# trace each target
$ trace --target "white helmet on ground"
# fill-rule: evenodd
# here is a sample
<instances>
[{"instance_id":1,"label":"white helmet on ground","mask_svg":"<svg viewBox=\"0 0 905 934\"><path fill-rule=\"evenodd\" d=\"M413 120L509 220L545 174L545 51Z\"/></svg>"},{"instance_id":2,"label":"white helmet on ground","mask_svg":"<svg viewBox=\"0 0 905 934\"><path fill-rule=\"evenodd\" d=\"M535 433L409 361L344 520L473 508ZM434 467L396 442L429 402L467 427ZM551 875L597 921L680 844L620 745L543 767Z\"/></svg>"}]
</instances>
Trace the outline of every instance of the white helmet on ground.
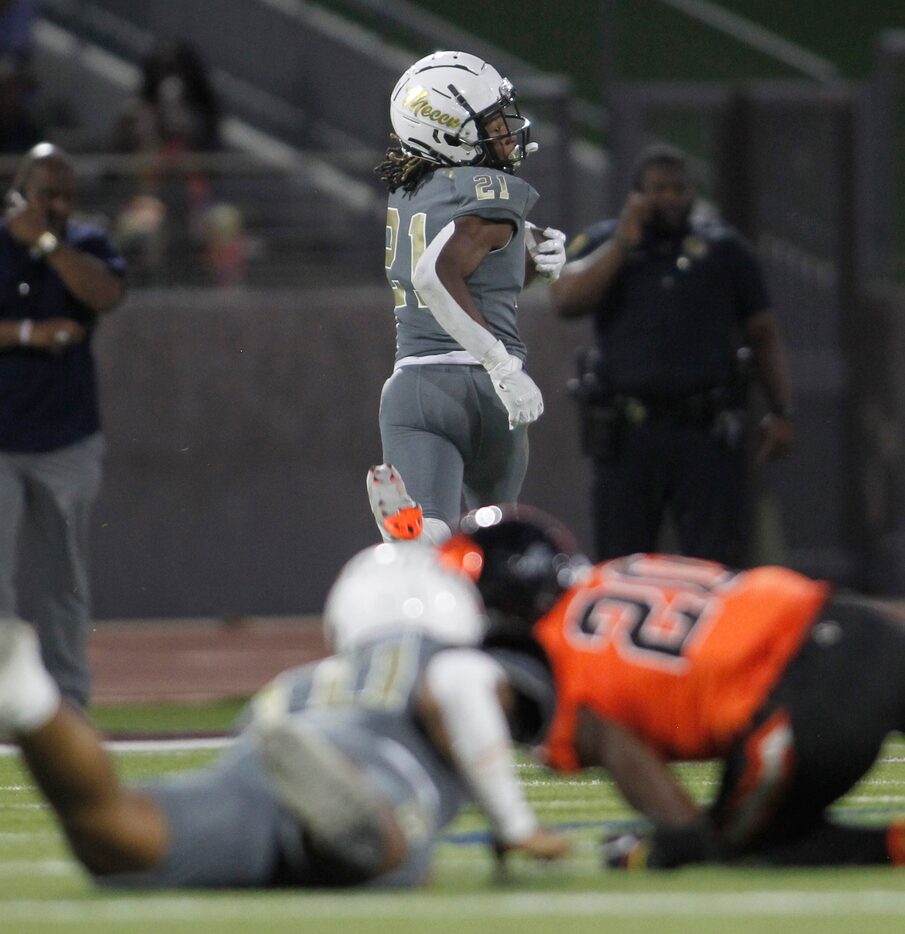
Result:
<instances>
[{"instance_id":1,"label":"white helmet on ground","mask_svg":"<svg viewBox=\"0 0 905 934\"><path fill-rule=\"evenodd\" d=\"M363 550L346 564L327 596L324 612L324 628L327 641L334 651L343 651L385 634L414 630L455 645L477 645L483 637L487 624L479 594L471 581L459 573L440 566L435 548L415 542L385 543Z\"/></svg>"},{"instance_id":2,"label":"white helmet on ground","mask_svg":"<svg viewBox=\"0 0 905 934\"><path fill-rule=\"evenodd\" d=\"M454 51L441 51L423 58L410 67L398 81L392 93L390 110L392 126L405 151L431 162L447 165L484 165L508 169L538 148L529 142L530 121L521 115L515 103L515 92L510 82L488 63L469 53ZM486 119L502 114L508 126L508 136L515 137L516 145L506 161L500 161L493 147L494 137L487 136L484 126Z\"/></svg>"}]
</instances>

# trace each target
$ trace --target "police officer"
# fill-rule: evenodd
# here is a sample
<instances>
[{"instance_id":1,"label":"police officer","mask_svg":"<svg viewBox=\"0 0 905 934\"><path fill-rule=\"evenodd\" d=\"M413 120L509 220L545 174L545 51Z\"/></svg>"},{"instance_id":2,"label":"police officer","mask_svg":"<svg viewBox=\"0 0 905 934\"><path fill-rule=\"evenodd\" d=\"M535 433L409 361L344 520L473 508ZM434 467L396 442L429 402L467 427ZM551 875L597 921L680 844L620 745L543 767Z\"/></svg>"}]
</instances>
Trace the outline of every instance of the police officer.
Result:
<instances>
[{"instance_id":1,"label":"police officer","mask_svg":"<svg viewBox=\"0 0 905 934\"><path fill-rule=\"evenodd\" d=\"M762 423L757 458L762 463L789 453L794 438L787 359L759 266L747 242L721 222L691 216L694 194L684 153L671 147L656 144L642 151L634 169L633 188L618 218L599 222L574 239L565 271L551 291L554 308L564 318L593 314L596 344L588 353L579 388L587 453L593 458L593 505L597 558L603 560L633 552L654 550L667 509L671 512L682 553L736 564L742 562L745 537L744 375L740 363L746 350L765 394L768 412Z\"/></svg>"}]
</instances>

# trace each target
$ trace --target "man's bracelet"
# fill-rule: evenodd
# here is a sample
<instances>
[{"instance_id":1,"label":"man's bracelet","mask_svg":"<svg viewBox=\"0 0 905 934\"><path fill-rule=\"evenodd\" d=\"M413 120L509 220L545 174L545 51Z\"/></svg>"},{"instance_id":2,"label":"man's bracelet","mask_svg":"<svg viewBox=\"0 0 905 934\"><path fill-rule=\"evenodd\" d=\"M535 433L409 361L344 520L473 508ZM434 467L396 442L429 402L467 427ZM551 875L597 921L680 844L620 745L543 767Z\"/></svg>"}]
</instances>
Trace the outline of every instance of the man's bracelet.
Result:
<instances>
[{"instance_id":1,"label":"man's bracelet","mask_svg":"<svg viewBox=\"0 0 905 934\"><path fill-rule=\"evenodd\" d=\"M34 325L32 319L22 319L19 325L18 332L18 343L22 346L28 346L31 342Z\"/></svg>"}]
</instances>

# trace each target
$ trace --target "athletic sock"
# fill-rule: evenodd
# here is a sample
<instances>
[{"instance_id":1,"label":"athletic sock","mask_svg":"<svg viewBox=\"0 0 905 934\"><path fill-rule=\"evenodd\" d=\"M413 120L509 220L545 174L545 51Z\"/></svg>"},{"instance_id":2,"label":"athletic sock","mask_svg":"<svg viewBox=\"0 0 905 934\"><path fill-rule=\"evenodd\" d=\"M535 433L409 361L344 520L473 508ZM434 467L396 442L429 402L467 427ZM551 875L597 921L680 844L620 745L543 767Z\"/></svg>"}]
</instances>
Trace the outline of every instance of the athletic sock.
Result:
<instances>
[{"instance_id":1,"label":"athletic sock","mask_svg":"<svg viewBox=\"0 0 905 934\"><path fill-rule=\"evenodd\" d=\"M890 824L886 833L886 848L889 855L890 862L894 865L899 866L905 866L905 817Z\"/></svg>"},{"instance_id":2,"label":"athletic sock","mask_svg":"<svg viewBox=\"0 0 905 934\"><path fill-rule=\"evenodd\" d=\"M32 628L18 619L0 619L0 735L20 735L34 732L50 720L60 706L60 690L42 663L37 636Z\"/></svg>"}]
</instances>

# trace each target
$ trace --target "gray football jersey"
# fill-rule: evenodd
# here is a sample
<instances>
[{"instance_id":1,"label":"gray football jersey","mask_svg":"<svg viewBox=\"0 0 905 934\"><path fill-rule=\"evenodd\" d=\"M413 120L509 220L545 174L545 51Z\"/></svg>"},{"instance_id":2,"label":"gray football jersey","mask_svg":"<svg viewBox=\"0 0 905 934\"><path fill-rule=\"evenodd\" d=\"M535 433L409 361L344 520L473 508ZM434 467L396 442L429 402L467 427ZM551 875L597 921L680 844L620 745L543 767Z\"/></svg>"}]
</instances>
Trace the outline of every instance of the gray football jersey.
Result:
<instances>
[{"instance_id":1,"label":"gray football jersey","mask_svg":"<svg viewBox=\"0 0 905 934\"><path fill-rule=\"evenodd\" d=\"M411 754L436 790L440 827L451 820L470 796L459 775L429 741L416 717L417 690L429 659L450 645L425 637L416 631L374 640L360 648L282 672L254 698L240 721L243 726L254 717L288 712L305 715L351 758L358 759L363 750L362 735L389 739L402 746Z\"/></svg>"},{"instance_id":2,"label":"gray football jersey","mask_svg":"<svg viewBox=\"0 0 905 934\"><path fill-rule=\"evenodd\" d=\"M397 335L396 358L440 354L462 349L438 323L412 286L413 271L425 248L450 221L462 216L475 215L491 220L512 222L515 232L507 246L488 255L468 280L469 291L495 336L503 342L509 352L524 360L525 347L519 336L517 324L517 298L524 284L525 272L524 221L539 195L526 181L493 168L458 166L435 169L412 193L398 189L389 196L387 215L386 271L394 296Z\"/></svg>"}]
</instances>

